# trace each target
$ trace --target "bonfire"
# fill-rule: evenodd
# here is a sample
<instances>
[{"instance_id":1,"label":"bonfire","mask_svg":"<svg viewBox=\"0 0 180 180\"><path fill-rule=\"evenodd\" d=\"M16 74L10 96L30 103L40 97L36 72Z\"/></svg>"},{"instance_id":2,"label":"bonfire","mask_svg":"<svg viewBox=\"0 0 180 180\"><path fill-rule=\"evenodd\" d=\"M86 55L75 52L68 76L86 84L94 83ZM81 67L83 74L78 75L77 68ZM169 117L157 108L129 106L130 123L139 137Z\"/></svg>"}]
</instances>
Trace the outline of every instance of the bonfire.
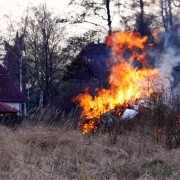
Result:
<instances>
[{"instance_id":1,"label":"bonfire","mask_svg":"<svg viewBox=\"0 0 180 180\"><path fill-rule=\"evenodd\" d=\"M138 99L142 99L149 96L154 92L152 82L158 74L157 69L152 67L148 67L146 56L147 56L146 50L147 46L153 46L147 43L148 39L147 36L143 37L138 33L130 32L117 32L112 35L108 37L106 43L107 47L111 48L112 50L111 67L109 79L109 88L105 89L96 89L96 95L92 96L88 91L80 94L72 100L79 105L82 109L81 119L85 119L85 122L81 123L80 124L83 134L88 134L96 131L101 122L100 120L102 115L112 110L117 116L121 117L124 111L131 105L135 103ZM126 53L128 53L128 57L123 56Z\"/></svg>"}]
</instances>

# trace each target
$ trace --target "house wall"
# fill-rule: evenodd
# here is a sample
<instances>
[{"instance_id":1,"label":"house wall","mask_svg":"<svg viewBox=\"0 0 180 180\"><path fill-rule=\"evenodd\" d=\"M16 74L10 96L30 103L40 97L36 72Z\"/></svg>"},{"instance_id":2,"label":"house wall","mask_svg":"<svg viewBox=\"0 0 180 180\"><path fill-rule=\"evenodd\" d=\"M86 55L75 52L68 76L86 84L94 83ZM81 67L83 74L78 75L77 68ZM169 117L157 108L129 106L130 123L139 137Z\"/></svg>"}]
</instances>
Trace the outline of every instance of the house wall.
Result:
<instances>
[{"instance_id":1,"label":"house wall","mask_svg":"<svg viewBox=\"0 0 180 180\"><path fill-rule=\"evenodd\" d=\"M18 110L18 111L22 110L20 108L20 103L14 102L3 102L6 104Z\"/></svg>"},{"instance_id":2,"label":"house wall","mask_svg":"<svg viewBox=\"0 0 180 180\"><path fill-rule=\"evenodd\" d=\"M22 115L26 115L26 103L12 102L3 102L6 104L18 110L20 112L17 114ZM22 107L23 105L23 109Z\"/></svg>"}]
</instances>

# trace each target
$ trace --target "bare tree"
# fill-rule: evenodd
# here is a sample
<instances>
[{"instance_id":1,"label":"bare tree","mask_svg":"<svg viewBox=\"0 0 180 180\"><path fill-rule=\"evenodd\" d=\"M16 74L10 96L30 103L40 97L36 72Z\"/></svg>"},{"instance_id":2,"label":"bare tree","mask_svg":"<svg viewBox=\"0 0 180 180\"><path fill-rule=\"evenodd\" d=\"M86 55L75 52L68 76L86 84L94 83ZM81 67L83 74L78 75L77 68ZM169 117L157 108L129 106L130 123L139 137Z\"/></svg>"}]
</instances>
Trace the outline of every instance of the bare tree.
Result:
<instances>
[{"instance_id":1,"label":"bare tree","mask_svg":"<svg viewBox=\"0 0 180 180\"><path fill-rule=\"evenodd\" d=\"M167 31L175 26L179 25L180 23L179 12L180 4L180 0L160 0L161 17L162 18L163 26L165 30L166 31Z\"/></svg>"},{"instance_id":2,"label":"bare tree","mask_svg":"<svg viewBox=\"0 0 180 180\"><path fill-rule=\"evenodd\" d=\"M27 26L25 34L26 56L26 65L29 73L31 86L32 85L39 89L43 92L43 102L44 106L52 102L54 95L54 88L59 84L60 76L62 70L64 66L64 60L61 56L62 50L62 44L66 41L62 40L65 39L63 33L65 28L61 25L59 16L54 16L54 14L47 9L46 5L39 5L41 6L31 8L29 13Z\"/></svg>"},{"instance_id":3,"label":"bare tree","mask_svg":"<svg viewBox=\"0 0 180 180\"><path fill-rule=\"evenodd\" d=\"M176 7L180 7L180 0L172 0L173 5Z\"/></svg>"},{"instance_id":4,"label":"bare tree","mask_svg":"<svg viewBox=\"0 0 180 180\"><path fill-rule=\"evenodd\" d=\"M136 0L128 2L127 2L125 6L125 12L130 10L130 13L126 13L128 14L127 17L125 13L123 14L125 14L123 18L126 29L129 29L137 31L143 36L148 35L146 36L151 36L151 30L152 22L155 18L155 15L153 14L151 9L154 2L151 3L146 1L147 0Z\"/></svg>"},{"instance_id":5,"label":"bare tree","mask_svg":"<svg viewBox=\"0 0 180 180\"><path fill-rule=\"evenodd\" d=\"M163 25L166 32L170 27L174 26L173 25L173 21L172 6L172 0L161 0L160 2L161 14Z\"/></svg>"},{"instance_id":6,"label":"bare tree","mask_svg":"<svg viewBox=\"0 0 180 180\"><path fill-rule=\"evenodd\" d=\"M68 4L71 6L75 6L77 10L79 7L80 11L75 14L75 11L72 12L76 15L72 15L71 13L70 20L73 23L88 23L108 32L109 36L112 32L112 24L113 16L115 12L115 10L117 14L117 10L121 5L122 4L118 1L120 0L106 0L98 1L98 2L94 0L80 0L82 1L74 0L70 0L72 1ZM103 22L107 23L106 24L104 27ZM116 6L116 11L115 9ZM93 16L93 20L92 18Z\"/></svg>"}]
</instances>

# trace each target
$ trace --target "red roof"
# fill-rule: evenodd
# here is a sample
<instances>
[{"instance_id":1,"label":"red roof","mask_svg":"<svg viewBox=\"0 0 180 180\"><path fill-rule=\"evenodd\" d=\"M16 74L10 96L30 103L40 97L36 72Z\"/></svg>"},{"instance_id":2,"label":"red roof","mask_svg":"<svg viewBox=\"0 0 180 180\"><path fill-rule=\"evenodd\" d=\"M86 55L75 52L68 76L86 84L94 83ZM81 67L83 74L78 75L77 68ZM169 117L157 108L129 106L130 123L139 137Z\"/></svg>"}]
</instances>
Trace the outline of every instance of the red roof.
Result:
<instances>
[{"instance_id":1,"label":"red roof","mask_svg":"<svg viewBox=\"0 0 180 180\"><path fill-rule=\"evenodd\" d=\"M18 110L4 103L0 102L0 113L17 113L18 111Z\"/></svg>"},{"instance_id":2,"label":"red roof","mask_svg":"<svg viewBox=\"0 0 180 180\"><path fill-rule=\"evenodd\" d=\"M0 101L3 102L26 102L27 100L26 96L22 93L15 83L11 78L10 75L6 69L1 65L0 66Z\"/></svg>"}]
</instances>

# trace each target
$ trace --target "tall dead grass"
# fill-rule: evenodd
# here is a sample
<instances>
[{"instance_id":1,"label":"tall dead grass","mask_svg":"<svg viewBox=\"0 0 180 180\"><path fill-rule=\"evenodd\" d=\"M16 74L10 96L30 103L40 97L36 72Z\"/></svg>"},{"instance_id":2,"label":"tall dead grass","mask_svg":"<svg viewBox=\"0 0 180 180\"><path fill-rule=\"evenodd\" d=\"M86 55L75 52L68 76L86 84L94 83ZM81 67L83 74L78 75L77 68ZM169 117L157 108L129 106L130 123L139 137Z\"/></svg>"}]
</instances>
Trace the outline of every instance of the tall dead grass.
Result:
<instances>
[{"instance_id":1,"label":"tall dead grass","mask_svg":"<svg viewBox=\"0 0 180 180\"><path fill-rule=\"evenodd\" d=\"M158 109L161 104L155 99L156 104L155 109L151 110L146 109L142 110L141 114L134 124L132 122L130 130L127 125L125 128L119 124L114 131L107 132L100 129L97 133L83 136L75 127L77 123L79 115L79 111L75 110L68 114L58 111L57 109L49 108L40 113L36 112L26 118L21 125L15 126L13 128L0 125L0 179L25 180L31 179L36 180L75 179L79 180L100 179L109 179L113 180L120 179L175 179L180 180L180 148L170 149L165 146L166 134L160 136L157 142L156 132L152 131L160 124L152 123L163 119L165 108L162 112ZM174 111L169 113L173 115Z\"/></svg>"},{"instance_id":2,"label":"tall dead grass","mask_svg":"<svg viewBox=\"0 0 180 180\"><path fill-rule=\"evenodd\" d=\"M41 124L32 126L27 123L22 126L14 130L0 125L0 179L16 179L20 180L31 179L36 180L43 179L51 180L58 179L76 179L80 180L93 179L161 179L180 179L180 149L166 150L161 144L157 143L154 139L138 130L134 131L126 131L123 133L117 135L116 144L112 144L109 135L106 133L99 133L92 135L82 136L78 131L71 129L57 127L48 125L44 126Z\"/></svg>"}]
</instances>

